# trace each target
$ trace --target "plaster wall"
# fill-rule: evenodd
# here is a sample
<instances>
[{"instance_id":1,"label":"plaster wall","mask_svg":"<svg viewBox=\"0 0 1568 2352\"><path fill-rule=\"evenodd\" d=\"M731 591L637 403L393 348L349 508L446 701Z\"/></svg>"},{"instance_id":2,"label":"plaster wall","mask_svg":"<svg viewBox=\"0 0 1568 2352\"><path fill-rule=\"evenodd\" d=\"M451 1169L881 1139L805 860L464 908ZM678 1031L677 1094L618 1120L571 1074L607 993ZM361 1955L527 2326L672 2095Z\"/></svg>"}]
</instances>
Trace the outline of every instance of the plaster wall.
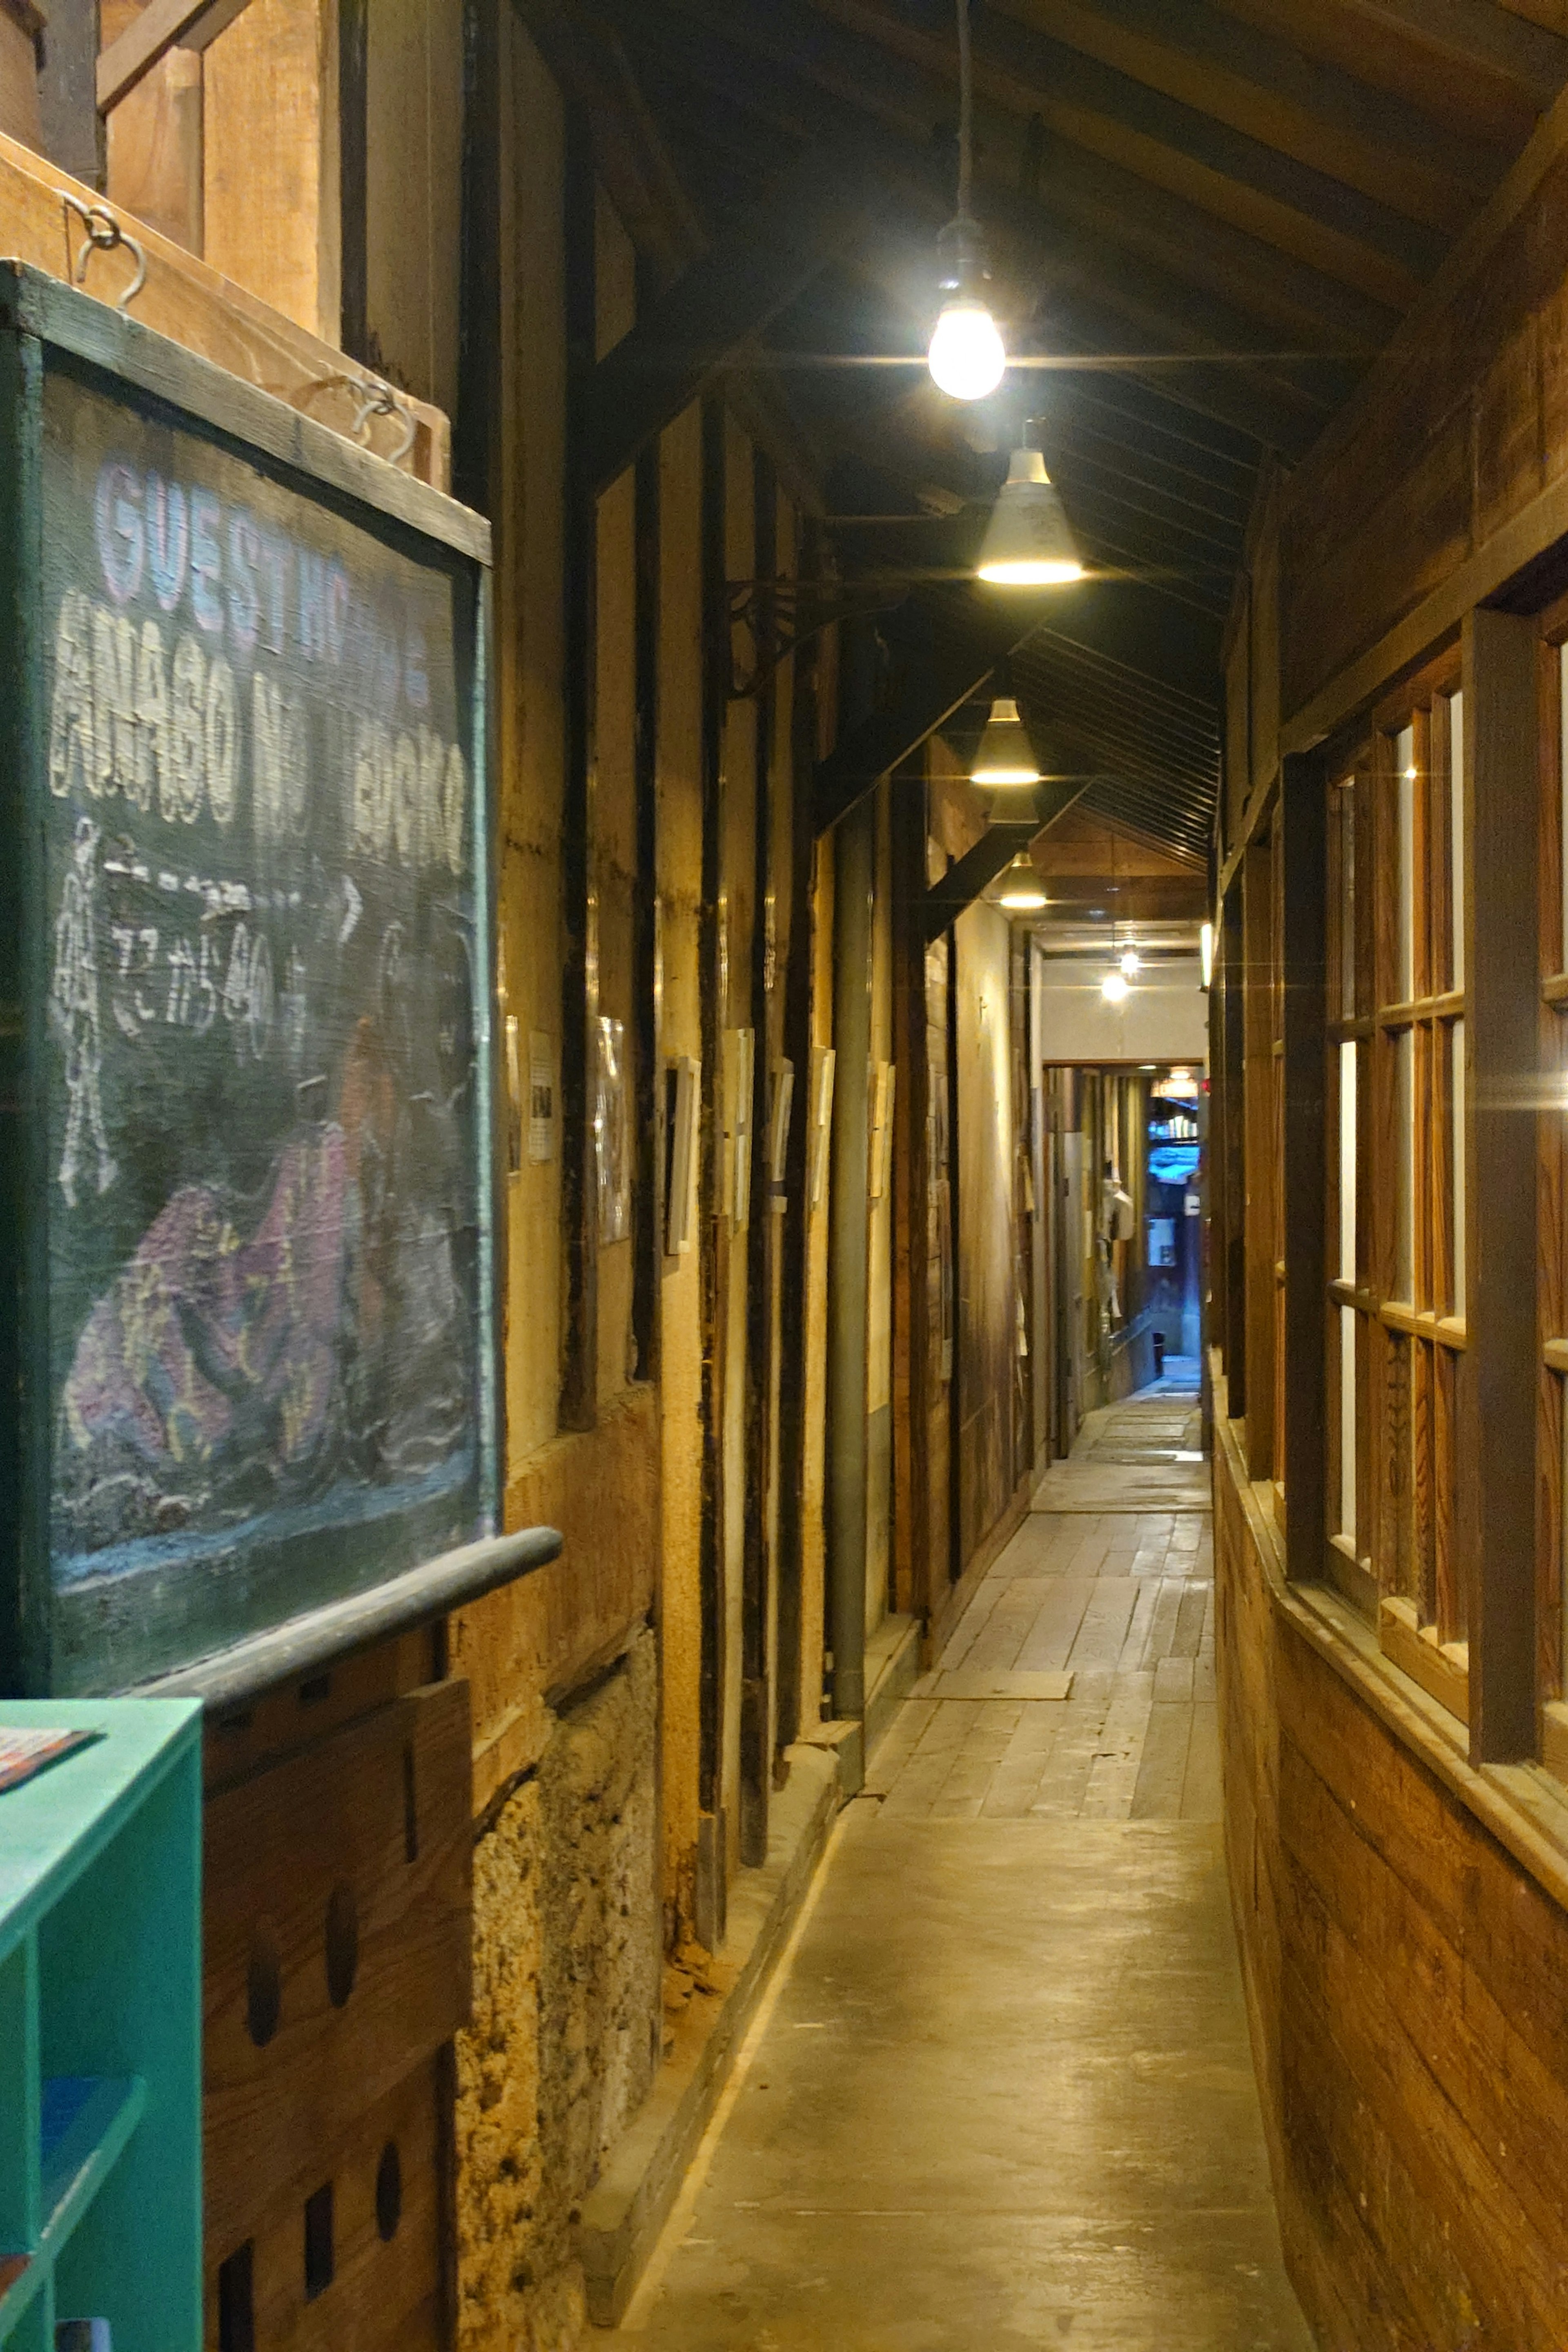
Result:
<instances>
[{"instance_id":1,"label":"plaster wall","mask_svg":"<svg viewBox=\"0 0 1568 2352\"><path fill-rule=\"evenodd\" d=\"M538 1769L501 1801L476 1843L474 1875L476 1958L472 2021L458 2042L457 2126L459 2344L462 2352L572 2352L585 2321L581 2274L573 2252L572 2219L607 2151L647 2093L658 2057L660 1937L655 1886L656 1641L645 1631L598 1685L551 1720Z\"/></svg>"}]
</instances>

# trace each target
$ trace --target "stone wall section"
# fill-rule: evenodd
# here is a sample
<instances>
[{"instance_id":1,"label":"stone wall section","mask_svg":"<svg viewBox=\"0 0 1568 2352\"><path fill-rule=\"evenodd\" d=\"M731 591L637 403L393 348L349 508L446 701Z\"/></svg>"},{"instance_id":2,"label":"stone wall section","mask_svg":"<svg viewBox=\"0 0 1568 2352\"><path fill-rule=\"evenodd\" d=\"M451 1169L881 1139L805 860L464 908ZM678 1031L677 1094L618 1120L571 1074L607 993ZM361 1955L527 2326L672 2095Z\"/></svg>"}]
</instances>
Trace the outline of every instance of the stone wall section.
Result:
<instances>
[{"instance_id":1,"label":"stone wall section","mask_svg":"<svg viewBox=\"0 0 1568 2352\"><path fill-rule=\"evenodd\" d=\"M657 1834L658 1660L655 1636L644 1629L615 1666L555 1718L538 1769L482 1826L474 1854L474 2014L458 2047L458 2192L459 2341L463 2352L573 2352L584 2328L582 2279L573 2252L573 2221L606 2152L646 2097L657 2065L661 2030L661 1961Z\"/></svg>"}]
</instances>

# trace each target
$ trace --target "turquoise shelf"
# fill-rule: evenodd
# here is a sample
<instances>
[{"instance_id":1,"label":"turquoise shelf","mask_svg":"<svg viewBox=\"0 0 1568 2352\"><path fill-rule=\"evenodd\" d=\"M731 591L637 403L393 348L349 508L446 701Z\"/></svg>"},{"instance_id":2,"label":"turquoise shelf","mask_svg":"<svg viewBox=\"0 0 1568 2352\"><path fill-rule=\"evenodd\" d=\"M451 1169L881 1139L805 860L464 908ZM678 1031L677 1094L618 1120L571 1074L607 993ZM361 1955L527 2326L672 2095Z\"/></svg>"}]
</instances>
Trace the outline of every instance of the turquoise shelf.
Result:
<instances>
[{"instance_id":1,"label":"turquoise shelf","mask_svg":"<svg viewBox=\"0 0 1568 2352\"><path fill-rule=\"evenodd\" d=\"M0 1792L0 2255L26 2254L28 2266L0 2297L0 2345L8 2352L49 2352L58 2318L100 2316L110 2319L116 2352L199 2352L201 2341L200 2057L200 1708L192 1701L0 1701L0 1724L89 1728L103 1736L17 1789Z\"/></svg>"}]
</instances>

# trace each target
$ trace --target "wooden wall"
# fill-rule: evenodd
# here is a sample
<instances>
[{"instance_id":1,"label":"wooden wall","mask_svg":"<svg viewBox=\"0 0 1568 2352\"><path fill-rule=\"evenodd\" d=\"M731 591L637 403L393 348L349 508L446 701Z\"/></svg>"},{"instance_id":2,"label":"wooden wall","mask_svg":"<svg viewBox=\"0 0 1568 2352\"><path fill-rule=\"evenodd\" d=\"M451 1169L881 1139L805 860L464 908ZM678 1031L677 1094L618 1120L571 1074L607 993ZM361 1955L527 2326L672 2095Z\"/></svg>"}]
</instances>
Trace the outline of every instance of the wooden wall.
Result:
<instances>
[{"instance_id":1,"label":"wooden wall","mask_svg":"<svg viewBox=\"0 0 1568 2352\"><path fill-rule=\"evenodd\" d=\"M953 929L957 970L956 1127L958 1160L956 1371L959 1387L957 1437L960 1554L967 1566L1007 1509L1027 1465L1017 1458L1015 1421L1017 1367L1017 1235L1015 1217L1014 1090L1015 1084L1010 924L996 909L980 903L967 910Z\"/></svg>"},{"instance_id":2,"label":"wooden wall","mask_svg":"<svg viewBox=\"0 0 1568 2352\"><path fill-rule=\"evenodd\" d=\"M1314 867L1289 845L1313 839L1335 759L1351 755L1405 680L1463 635L1468 661L1489 602L1528 614L1548 604L1568 569L1568 108L1558 102L1517 166L1314 452L1260 497L1227 639L1227 772L1221 834L1223 992L1216 996L1214 1271L1216 1572L1228 1861L1289 2263L1325 2352L1545 2352L1568 2336L1568 2212L1556 2154L1568 2116L1568 2049L1556 1988L1568 1960L1568 1816L1560 1785L1537 1764L1492 1763L1482 1720L1472 1733L1391 1659L1321 1563L1322 1496L1290 1491L1290 1428L1328 1402L1297 1382L1325 1305L1321 1233L1283 1219L1288 1328L1298 1344L1276 1369L1274 1202L1325 1198L1321 937L1313 947ZM1285 1146L1252 1101L1251 1066L1273 1060L1272 943L1254 918L1267 895L1271 828L1284 807ZM1466 961L1471 982L1503 971L1504 900L1496 898ZM1468 1343L1477 1360L1495 1344L1500 1306L1472 1286ZM1514 1475L1528 1496L1535 1440L1527 1412L1516 1421ZM1523 1545L1470 1603L1504 1609ZM1529 708L1518 726L1520 773L1532 775ZM1485 729L1470 740L1471 779L1496 747ZM1276 1440L1276 1378L1281 1378L1285 1463ZM1482 855L1472 805L1466 868Z\"/></svg>"},{"instance_id":3,"label":"wooden wall","mask_svg":"<svg viewBox=\"0 0 1568 2352\"><path fill-rule=\"evenodd\" d=\"M1223 1381L1215 1396L1216 1609L1229 1868L1288 2265L1325 2352L1556 2352L1568 2331L1568 2193L1557 2156L1568 2126L1568 2041L1559 1990L1568 1966L1568 1923L1561 1895L1513 1856L1454 1790L1467 1769L1436 1706L1411 1685L1377 1705L1348 1616L1342 1643L1325 1639L1284 1592L1282 1547L1265 1490L1248 1486L1240 1424L1227 1423Z\"/></svg>"}]
</instances>

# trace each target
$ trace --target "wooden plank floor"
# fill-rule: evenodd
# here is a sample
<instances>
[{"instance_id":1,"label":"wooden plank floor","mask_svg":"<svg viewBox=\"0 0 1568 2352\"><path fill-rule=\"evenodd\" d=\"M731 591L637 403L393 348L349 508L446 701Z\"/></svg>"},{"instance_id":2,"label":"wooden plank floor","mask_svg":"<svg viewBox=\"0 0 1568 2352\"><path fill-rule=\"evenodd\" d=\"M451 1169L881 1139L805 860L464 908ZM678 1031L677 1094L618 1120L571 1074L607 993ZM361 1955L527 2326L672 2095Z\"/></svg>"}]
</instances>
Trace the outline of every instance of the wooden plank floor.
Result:
<instances>
[{"instance_id":1,"label":"wooden plank floor","mask_svg":"<svg viewBox=\"0 0 1568 2352\"><path fill-rule=\"evenodd\" d=\"M891 1819L936 1821L1047 1818L1220 1821L1219 1765L1215 1683L1213 1551L1206 1468L1200 1456L1197 1396L1190 1391L1164 1384L1136 1401L1089 1416L1070 1462L1053 1468L1027 1517L979 1589L937 1664L941 1674L978 1668L998 1675L1065 1671L1073 1677L1067 1699L910 1697L877 1753L866 1789ZM1158 1477L1165 1493L1160 1507L1148 1507L1145 1473Z\"/></svg>"},{"instance_id":2,"label":"wooden plank floor","mask_svg":"<svg viewBox=\"0 0 1568 2352\"><path fill-rule=\"evenodd\" d=\"M978 1679L1070 1671L1070 1698L921 1696L909 1700L876 1752L868 1790L846 1808L776 1988L749 2041L620 2334L647 2352L1310 2352L1310 2339L1283 2270L1228 1901L1215 1738L1210 1558L1203 1466L1176 1463L1189 1423L1156 1396L1142 1421L1098 1416L1074 1462L1054 1468L1036 1511L977 1594L940 1664L979 1660Z\"/></svg>"}]
</instances>

